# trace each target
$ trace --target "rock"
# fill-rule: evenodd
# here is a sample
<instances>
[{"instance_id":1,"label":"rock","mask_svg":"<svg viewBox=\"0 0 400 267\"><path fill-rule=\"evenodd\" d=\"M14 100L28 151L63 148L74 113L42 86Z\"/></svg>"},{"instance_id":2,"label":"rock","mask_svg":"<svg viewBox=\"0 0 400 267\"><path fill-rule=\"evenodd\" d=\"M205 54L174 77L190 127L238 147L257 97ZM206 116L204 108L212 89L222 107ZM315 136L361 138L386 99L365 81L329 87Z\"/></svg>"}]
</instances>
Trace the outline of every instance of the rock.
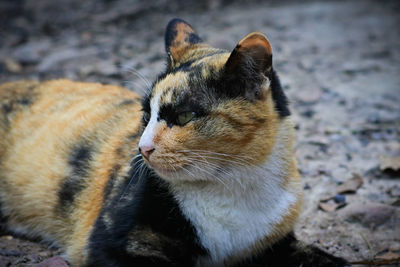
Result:
<instances>
[{"instance_id":1,"label":"rock","mask_svg":"<svg viewBox=\"0 0 400 267\"><path fill-rule=\"evenodd\" d=\"M374 227L385 223L391 219L394 215L396 211L395 207L383 204L373 203L355 203L348 206L342 210L341 215L346 220L353 223L359 223L365 226L370 227Z\"/></svg>"},{"instance_id":2,"label":"rock","mask_svg":"<svg viewBox=\"0 0 400 267\"><path fill-rule=\"evenodd\" d=\"M89 48L80 50L76 48L71 48L65 50L53 52L53 53L43 59L41 63L38 65L37 69L39 72L43 72L50 71L54 68L67 61L75 59L80 58L91 56L98 54L98 52L96 48Z\"/></svg>"},{"instance_id":3,"label":"rock","mask_svg":"<svg viewBox=\"0 0 400 267\"><path fill-rule=\"evenodd\" d=\"M388 193L391 195L389 196L396 197L400 197L400 185L398 184L396 184L396 185L388 190Z\"/></svg>"},{"instance_id":4,"label":"rock","mask_svg":"<svg viewBox=\"0 0 400 267\"><path fill-rule=\"evenodd\" d=\"M362 177L358 174L357 173L353 173L353 177L343 183L337 187L337 193L341 194L350 193L355 193L359 187L360 188L363 184L363 180Z\"/></svg>"},{"instance_id":5,"label":"rock","mask_svg":"<svg viewBox=\"0 0 400 267\"><path fill-rule=\"evenodd\" d=\"M40 255L36 254L31 254L33 255L29 255L28 257L30 261L31 262L36 263L40 262L41 258Z\"/></svg>"},{"instance_id":6,"label":"rock","mask_svg":"<svg viewBox=\"0 0 400 267\"><path fill-rule=\"evenodd\" d=\"M51 252L47 251L42 251L44 252L40 252L38 255L43 258L46 258L50 256L51 254Z\"/></svg>"},{"instance_id":7,"label":"rock","mask_svg":"<svg viewBox=\"0 0 400 267\"><path fill-rule=\"evenodd\" d=\"M338 194L333 197L334 202L338 204L345 203L346 201L346 197L343 195Z\"/></svg>"},{"instance_id":8,"label":"rock","mask_svg":"<svg viewBox=\"0 0 400 267\"><path fill-rule=\"evenodd\" d=\"M13 236L9 235L3 235L5 236L0 236L1 239L12 240L13 238Z\"/></svg>"},{"instance_id":9,"label":"rock","mask_svg":"<svg viewBox=\"0 0 400 267\"><path fill-rule=\"evenodd\" d=\"M400 199L397 199L393 201L390 205L398 207L400 207Z\"/></svg>"},{"instance_id":10,"label":"rock","mask_svg":"<svg viewBox=\"0 0 400 267\"><path fill-rule=\"evenodd\" d=\"M310 190L311 188L311 186L307 183L306 182L303 188L305 190Z\"/></svg>"},{"instance_id":11,"label":"rock","mask_svg":"<svg viewBox=\"0 0 400 267\"><path fill-rule=\"evenodd\" d=\"M320 202L319 204L319 208L324 211L331 212L332 212L344 206L343 204L338 204L333 201L329 201L327 202Z\"/></svg>"},{"instance_id":12,"label":"rock","mask_svg":"<svg viewBox=\"0 0 400 267\"><path fill-rule=\"evenodd\" d=\"M20 63L23 64L37 64L40 62L42 55L43 52L47 51L50 47L50 41L48 40L43 40L45 41L30 42L26 44L21 45L16 48L12 54L12 57Z\"/></svg>"},{"instance_id":13,"label":"rock","mask_svg":"<svg viewBox=\"0 0 400 267\"><path fill-rule=\"evenodd\" d=\"M22 68L20 64L14 60L9 58L4 60L4 64L7 71L14 73L16 73L21 72Z\"/></svg>"},{"instance_id":14,"label":"rock","mask_svg":"<svg viewBox=\"0 0 400 267\"><path fill-rule=\"evenodd\" d=\"M396 171L400 171L400 157L380 157L380 170L382 171L391 170Z\"/></svg>"},{"instance_id":15,"label":"rock","mask_svg":"<svg viewBox=\"0 0 400 267\"><path fill-rule=\"evenodd\" d=\"M347 203L346 204L346 199L344 196L340 195L338 195L331 197L327 197L320 200L319 207L321 210L329 212L332 212L339 209L344 207Z\"/></svg>"},{"instance_id":16,"label":"rock","mask_svg":"<svg viewBox=\"0 0 400 267\"><path fill-rule=\"evenodd\" d=\"M67 262L61 257L59 256L55 256L50 258L49 258L43 261L36 265L33 266L35 267L67 267L69 266Z\"/></svg>"},{"instance_id":17,"label":"rock","mask_svg":"<svg viewBox=\"0 0 400 267\"><path fill-rule=\"evenodd\" d=\"M21 253L19 251L15 250L9 250L0 248L0 255L6 256L17 257L21 256Z\"/></svg>"},{"instance_id":18,"label":"rock","mask_svg":"<svg viewBox=\"0 0 400 267\"><path fill-rule=\"evenodd\" d=\"M86 65L81 67L80 72L81 75L98 74L102 75L103 76L108 76L119 75L120 73L115 63L106 61L102 61L91 65Z\"/></svg>"},{"instance_id":19,"label":"rock","mask_svg":"<svg viewBox=\"0 0 400 267\"><path fill-rule=\"evenodd\" d=\"M394 261L394 263L398 263L400 260L400 255L399 253L391 252L393 251L389 251L381 255L376 256L375 259L387 261Z\"/></svg>"}]
</instances>

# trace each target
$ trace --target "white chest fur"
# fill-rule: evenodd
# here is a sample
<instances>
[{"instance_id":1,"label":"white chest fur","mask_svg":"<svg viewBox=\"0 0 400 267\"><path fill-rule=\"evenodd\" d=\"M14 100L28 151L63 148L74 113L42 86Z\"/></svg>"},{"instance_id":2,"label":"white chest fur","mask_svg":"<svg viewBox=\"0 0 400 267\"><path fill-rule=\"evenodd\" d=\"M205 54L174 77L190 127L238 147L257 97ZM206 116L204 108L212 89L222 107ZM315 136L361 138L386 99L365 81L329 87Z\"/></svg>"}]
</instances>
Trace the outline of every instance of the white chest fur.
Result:
<instances>
[{"instance_id":1,"label":"white chest fur","mask_svg":"<svg viewBox=\"0 0 400 267\"><path fill-rule=\"evenodd\" d=\"M190 184L175 184L172 188L183 212L195 227L201 243L210 253L208 257L199 259L198 266L224 266L224 261L244 251L262 239L272 234L273 227L280 222L289 211L289 207L297 201L297 192L290 192L281 186L284 177L288 175L281 153L277 152L281 149L278 143L269 159L263 166L245 169L239 168L229 170L238 180L245 181L245 187L243 184L229 187L220 183Z\"/></svg>"}]
</instances>

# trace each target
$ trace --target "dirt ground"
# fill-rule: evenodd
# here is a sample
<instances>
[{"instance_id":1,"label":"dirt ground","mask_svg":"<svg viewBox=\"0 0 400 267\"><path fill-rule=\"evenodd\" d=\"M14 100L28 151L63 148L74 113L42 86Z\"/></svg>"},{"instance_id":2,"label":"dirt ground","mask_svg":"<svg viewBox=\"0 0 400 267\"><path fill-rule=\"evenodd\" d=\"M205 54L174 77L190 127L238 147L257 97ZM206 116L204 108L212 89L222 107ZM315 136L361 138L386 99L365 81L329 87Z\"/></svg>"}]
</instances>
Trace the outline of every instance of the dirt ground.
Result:
<instances>
[{"instance_id":1,"label":"dirt ground","mask_svg":"<svg viewBox=\"0 0 400 267\"><path fill-rule=\"evenodd\" d=\"M280 75L283 86L291 101L291 107L298 131L296 152L305 192L304 209L296 229L299 238L352 261L368 265L377 264L400 266L400 45L400 1L249 1L237 1L231 5L225 0L191 1L167 1L159 0L137 1L121 0L115 1L41 0L37 1L3 0L0 4L0 82L21 79L47 79L64 77L76 80L104 82L123 85L139 92L148 85L143 79L152 80L163 70L165 57L163 34L167 22L174 17L180 17L191 23L203 38L213 45L231 50L242 37L255 30L265 33L273 44L275 68ZM31 266L55 255L60 255L60 251L41 243L15 236L3 229L0 233L0 266ZM53 266L66 266L58 260Z\"/></svg>"}]
</instances>

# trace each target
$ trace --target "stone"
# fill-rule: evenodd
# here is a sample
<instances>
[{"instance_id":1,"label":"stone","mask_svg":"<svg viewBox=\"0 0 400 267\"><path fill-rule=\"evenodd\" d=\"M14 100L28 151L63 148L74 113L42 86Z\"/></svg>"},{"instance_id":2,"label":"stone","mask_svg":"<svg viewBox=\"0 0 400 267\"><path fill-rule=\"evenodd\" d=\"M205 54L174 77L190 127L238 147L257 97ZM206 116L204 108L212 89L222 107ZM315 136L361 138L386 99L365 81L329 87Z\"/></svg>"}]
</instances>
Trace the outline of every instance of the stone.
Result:
<instances>
[{"instance_id":1,"label":"stone","mask_svg":"<svg viewBox=\"0 0 400 267\"><path fill-rule=\"evenodd\" d=\"M346 197L343 195L338 194L333 197L334 202L338 204L345 203L346 201Z\"/></svg>"},{"instance_id":2,"label":"stone","mask_svg":"<svg viewBox=\"0 0 400 267\"><path fill-rule=\"evenodd\" d=\"M389 221L395 214L397 208L393 206L383 204L375 203L355 203L349 205L341 211L341 216L347 221L354 223L359 223L367 227L373 227L381 225Z\"/></svg>"},{"instance_id":3,"label":"stone","mask_svg":"<svg viewBox=\"0 0 400 267\"><path fill-rule=\"evenodd\" d=\"M14 60L10 58L6 59L4 61L5 68L10 72L15 73L21 72L22 68L20 64Z\"/></svg>"},{"instance_id":4,"label":"stone","mask_svg":"<svg viewBox=\"0 0 400 267\"><path fill-rule=\"evenodd\" d=\"M400 171L400 157L380 157L380 170L382 171L391 170L396 171Z\"/></svg>"},{"instance_id":5,"label":"stone","mask_svg":"<svg viewBox=\"0 0 400 267\"><path fill-rule=\"evenodd\" d=\"M43 261L38 264L34 265L34 267L67 267L69 266L67 262L60 256L56 256L49 258Z\"/></svg>"},{"instance_id":6,"label":"stone","mask_svg":"<svg viewBox=\"0 0 400 267\"><path fill-rule=\"evenodd\" d=\"M337 193L340 194L351 193L355 193L359 187L360 188L363 184L363 180L362 177L358 174L357 173L353 173L353 174L352 178L351 178L338 186L337 189Z\"/></svg>"},{"instance_id":7,"label":"stone","mask_svg":"<svg viewBox=\"0 0 400 267\"><path fill-rule=\"evenodd\" d=\"M12 57L20 63L23 64L37 64L41 61L42 55L42 54L50 48L50 41L46 40L42 41L35 41L24 44L17 47L12 54Z\"/></svg>"}]
</instances>

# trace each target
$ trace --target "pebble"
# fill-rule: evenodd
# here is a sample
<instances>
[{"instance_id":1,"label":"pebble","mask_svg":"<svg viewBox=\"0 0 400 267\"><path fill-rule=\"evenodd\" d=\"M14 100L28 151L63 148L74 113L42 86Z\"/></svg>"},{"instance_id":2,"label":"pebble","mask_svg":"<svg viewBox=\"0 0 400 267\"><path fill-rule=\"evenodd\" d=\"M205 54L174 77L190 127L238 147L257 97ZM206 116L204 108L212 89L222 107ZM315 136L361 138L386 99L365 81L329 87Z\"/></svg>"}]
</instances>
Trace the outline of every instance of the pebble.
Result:
<instances>
[{"instance_id":1,"label":"pebble","mask_svg":"<svg viewBox=\"0 0 400 267\"><path fill-rule=\"evenodd\" d=\"M367 227L372 227L384 224L390 220L396 211L395 207L383 204L373 203L355 203L349 205L341 211L341 216L346 220L352 223L359 223Z\"/></svg>"},{"instance_id":2,"label":"pebble","mask_svg":"<svg viewBox=\"0 0 400 267\"><path fill-rule=\"evenodd\" d=\"M346 197L344 195L338 194L334 196L333 199L335 202L335 203L339 204L347 202L346 201Z\"/></svg>"},{"instance_id":3,"label":"pebble","mask_svg":"<svg viewBox=\"0 0 400 267\"><path fill-rule=\"evenodd\" d=\"M6 59L4 61L5 68L10 72L15 73L21 72L22 68L20 64L14 60L10 58Z\"/></svg>"},{"instance_id":4,"label":"pebble","mask_svg":"<svg viewBox=\"0 0 400 267\"><path fill-rule=\"evenodd\" d=\"M7 256L17 257L21 256L21 253L19 251L15 250L0 249L0 255Z\"/></svg>"},{"instance_id":5,"label":"pebble","mask_svg":"<svg viewBox=\"0 0 400 267\"><path fill-rule=\"evenodd\" d=\"M337 193L342 194L350 193L354 193L364 184L363 179L360 174L354 173L353 174L352 178L351 178L347 180L337 187Z\"/></svg>"},{"instance_id":6,"label":"pebble","mask_svg":"<svg viewBox=\"0 0 400 267\"><path fill-rule=\"evenodd\" d=\"M41 61L42 55L43 52L47 51L50 47L51 44L49 40L42 40L44 41L31 42L21 45L15 48L14 52L12 53L12 57L16 60L22 64L37 64Z\"/></svg>"},{"instance_id":7,"label":"pebble","mask_svg":"<svg viewBox=\"0 0 400 267\"><path fill-rule=\"evenodd\" d=\"M311 188L311 186L307 183L306 182L303 188L305 190L310 190Z\"/></svg>"},{"instance_id":8,"label":"pebble","mask_svg":"<svg viewBox=\"0 0 400 267\"><path fill-rule=\"evenodd\" d=\"M67 61L75 60L79 58L81 58L82 62L82 64L84 64L83 57L95 56L98 52L99 51L95 48L80 49L74 48L71 48L60 51L56 51L50 54L41 61L37 68L37 71L41 72L45 72L50 70L58 66L64 62Z\"/></svg>"},{"instance_id":9,"label":"pebble","mask_svg":"<svg viewBox=\"0 0 400 267\"><path fill-rule=\"evenodd\" d=\"M68 267L68 263L61 257L59 256L56 256L49 258L43 261L36 265L33 266L35 267Z\"/></svg>"}]
</instances>

